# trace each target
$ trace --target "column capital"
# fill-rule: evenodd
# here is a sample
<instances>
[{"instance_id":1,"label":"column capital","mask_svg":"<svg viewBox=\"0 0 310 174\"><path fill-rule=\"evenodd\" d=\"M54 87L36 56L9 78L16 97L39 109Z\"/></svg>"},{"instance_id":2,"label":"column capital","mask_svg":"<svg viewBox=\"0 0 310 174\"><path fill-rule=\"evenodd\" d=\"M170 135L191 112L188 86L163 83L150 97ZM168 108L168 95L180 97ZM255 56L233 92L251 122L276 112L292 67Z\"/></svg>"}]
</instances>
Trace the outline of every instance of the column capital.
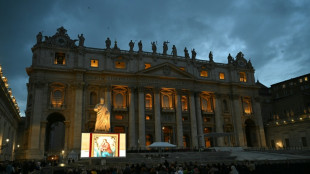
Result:
<instances>
[{"instance_id":1,"label":"column capital","mask_svg":"<svg viewBox=\"0 0 310 174\"><path fill-rule=\"evenodd\" d=\"M141 92L145 92L145 87L141 86L137 87L138 92L140 93Z\"/></svg>"},{"instance_id":2,"label":"column capital","mask_svg":"<svg viewBox=\"0 0 310 174\"><path fill-rule=\"evenodd\" d=\"M70 121L64 121L65 126L66 128L70 127Z\"/></svg>"},{"instance_id":3,"label":"column capital","mask_svg":"<svg viewBox=\"0 0 310 174\"><path fill-rule=\"evenodd\" d=\"M154 87L153 89L154 93L160 93L161 89L160 87Z\"/></svg>"}]
</instances>

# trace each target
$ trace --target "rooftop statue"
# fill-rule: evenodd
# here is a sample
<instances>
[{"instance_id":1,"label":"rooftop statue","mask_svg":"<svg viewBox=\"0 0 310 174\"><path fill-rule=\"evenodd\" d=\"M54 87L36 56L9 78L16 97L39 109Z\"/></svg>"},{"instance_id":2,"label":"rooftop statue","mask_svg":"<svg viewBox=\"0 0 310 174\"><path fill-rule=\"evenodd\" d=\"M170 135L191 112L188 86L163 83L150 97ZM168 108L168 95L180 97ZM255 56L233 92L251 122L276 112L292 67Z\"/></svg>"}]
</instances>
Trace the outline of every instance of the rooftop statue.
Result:
<instances>
[{"instance_id":1,"label":"rooftop statue","mask_svg":"<svg viewBox=\"0 0 310 174\"><path fill-rule=\"evenodd\" d=\"M174 44L172 48L172 53L173 57L177 57L177 50Z\"/></svg>"},{"instance_id":2,"label":"rooftop statue","mask_svg":"<svg viewBox=\"0 0 310 174\"><path fill-rule=\"evenodd\" d=\"M83 34L79 35L78 34L79 42L79 46L83 47L84 45L85 38L84 38Z\"/></svg>"},{"instance_id":3,"label":"rooftop statue","mask_svg":"<svg viewBox=\"0 0 310 174\"><path fill-rule=\"evenodd\" d=\"M135 43L131 40L129 43L130 51L133 51L134 45Z\"/></svg>"},{"instance_id":4,"label":"rooftop statue","mask_svg":"<svg viewBox=\"0 0 310 174\"><path fill-rule=\"evenodd\" d=\"M163 44L163 54L166 55L167 53L168 48L168 44L169 42L168 41L164 41Z\"/></svg>"},{"instance_id":5,"label":"rooftop statue","mask_svg":"<svg viewBox=\"0 0 310 174\"><path fill-rule=\"evenodd\" d=\"M156 43L155 42L151 42L153 54L155 54L157 50Z\"/></svg>"},{"instance_id":6,"label":"rooftop statue","mask_svg":"<svg viewBox=\"0 0 310 174\"><path fill-rule=\"evenodd\" d=\"M97 114L95 126L95 132L109 132L110 128L110 113L107 107L104 103L104 98L100 98L100 103L95 106L94 111L98 113Z\"/></svg>"},{"instance_id":7,"label":"rooftop statue","mask_svg":"<svg viewBox=\"0 0 310 174\"><path fill-rule=\"evenodd\" d=\"M141 39L138 43L139 51L140 52L142 52L142 43Z\"/></svg>"},{"instance_id":8,"label":"rooftop statue","mask_svg":"<svg viewBox=\"0 0 310 174\"><path fill-rule=\"evenodd\" d=\"M192 59L195 60L196 56L197 53L196 53L195 49L192 49Z\"/></svg>"},{"instance_id":9,"label":"rooftop statue","mask_svg":"<svg viewBox=\"0 0 310 174\"><path fill-rule=\"evenodd\" d=\"M229 52L228 58L227 56L228 62L228 64L232 64L233 62L233 58Z\"/></svg>"},{"instance_id":10,"label":"rooftop statue","mask_svg":"<svg viewBox=\"0 0 310 174\"><path fill-rule=\"evenodd\" d=\"M115 41L114 48L112 49L119 49L117 45L117 41Z\"/></svg>"},{"instance_id":11,"label":"rooftop statue","mask_svg":"<svg viewBox=\"0 0 310 174\"><path fill-rule=\"evenodd\" d=\"M187 48L185 46L184 50L185 58L189 58L189 54Z\"/></svg>"},{"instance_id":12,"label":"rooftop statue","mask_svg":"<svg viewBox=\"0 0 310 174\"><path fill-rule=\"evenodd\" d=\"M42 42L42 34L43 33L39 32L36 37L37 39L37 44L43 43Z\"/></svg>"},{"instance_id":13,"label":"rooftop statue","mask_svg":"<svg viewBox=\"0 0 310 174\"><path fill-rule=\"evenodd\" d=\"M213 62L213 55L211 51L210 50L209 57L209 61L212 62Z\"/></svg>"},{"instance_id":14,"label":"rooftop statue","mask_svg":"<svg viewBox=\"0 0 310 174\"><path fill-rule=\"evenodd\" d=\"M110 49L111 44L111 40L109 38L109 36L105 42L106 44L106 48L109 49Z\"/></svg>"}]
</instances>

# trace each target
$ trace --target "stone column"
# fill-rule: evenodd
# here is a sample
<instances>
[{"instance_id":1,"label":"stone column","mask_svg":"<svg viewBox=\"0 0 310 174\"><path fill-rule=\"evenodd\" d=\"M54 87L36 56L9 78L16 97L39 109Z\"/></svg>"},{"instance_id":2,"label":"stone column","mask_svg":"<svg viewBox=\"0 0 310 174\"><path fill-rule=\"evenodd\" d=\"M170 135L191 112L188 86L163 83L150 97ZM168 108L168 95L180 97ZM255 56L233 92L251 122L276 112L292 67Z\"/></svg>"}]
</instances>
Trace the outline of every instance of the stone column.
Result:
<instances>
[{"instance_id":1,"label":"stone column","mask_svg":"<svg viewBox=\"0 0 310 174\"><path fill-rule=\"evenodd\" d=\"M111 100L111 93L112 89L111 88L113 87L109 86L106 86L105 93L104 102L107 107L107 108L110 112L111 113L112 112L111 107L112 109L111 105L112 107ZM112 128L113 127L109 128L112 129Z\"/></svg>"},{"instance_id":2,"label":"stone column","mask_svg":"<svg viewBox=\"0 0 310 174\"><path fill-rule=\"evenodd\" d=\"M216 132L219 133L223 133L223 119L222 112L221 99L221 95L217 93L215 95L215 118ZM217 140L217 146L224 146L224 137L218 137Z\"/></svg>"},{"instance_id":3,"label":"stone column","mask_svg":"<svg viewBox=\"0 0 310 174\"><path fill-rule=\"evenodd\" d=\"M29 152L28 150L27 158L32 159L39 159L43 158L43 151L41 151L40 146L40 138L41 124L42 110L43 112L42 106L42 102L46 99L42 98L45 85L44 83L38 83L38 82L34 84L35 90L33 108L32 117L30 117L30 127L28 145Z\"/></svg>"},{"instance_id":4,"label":"stone column","mask_svg":"<svg viewBox=\"0 0 310 174\"><path fill-rule=\"evenodd\" d=\"M74 85L75 91L74 109L74 113L73 130L73 149L77 151L79 151L81 146L81 137L82 121L82 117L83 99L83 85L85 85L81 83L79 84Z\"/></svg>"},{"instance_id":5,"label":"stone column","mask_svg":"<svg viewBox=\"0 0 310 174\"><path fill-rule=\"evenodd\" d=\"M68 121L64 121L65 127L65 141L64 148L67 152L69 148L69 141L70 135L69 137L70 129L70 122Z\"/></svg>"},{"instance_id":6,"label":"stone column","mask_svg":"<svg viewBox=\"0 0 310 174\"><path fill-rule=\"evenodd\" d=\"M136 143L135 128L135 109L134 96L135 90L134 88L130 88L129 95L129 121L128 119L129 123L129 147L132 148L136 147Z\"/></svg>"},{"instance_id":7,"label":"stone column","mask_svg":"<svg viewBox=\"0 0 310 174\"><path fill-rule=\"evenodd\" d=\"M41 128L40 133L41 131L40 140L40 149L44 150L45 146L44 148L45 143L46 127L47 122L46 121L42 121L41 124Z\"/></svg>"},{"instance_id":8,"label":"stone column","mask_svg":"<svg viewBox=\"0 0 310 174\"><path fill-rule=\"evenodd\" d=\"M160 142L161 140L161 123L160 106L160 89L154 89L154 110L155 120L154 118L155 122L155 140L156 142Z\"/></svg>"},{"instance_id":9,"label":"stone column","mask_svg":"<svg viewBox=\"0 0 310 174\"><path fill-rule=\"evenodd\" d=\"M191 92L190 95L189 99L190 107L190 111L191 127L191 132L192 144L192 148L198 148L197 133L197 125L196 116L196 112L195 107L196 109L195 102L195 97L193 92Z\"/></svg>"},{"instance_id":10,"label":"stone column","mask_svg":"<svg viewBox=\"0 0 310 174\"><path fill-rule=\"evenodd\" d=\"M200 98L200 92L197 92L195 95L196 104L196 108L197 122L198 139L199 143L199 147L205 147L204 137L203 128L203 123L201 111Z\"/></svg>"},{"instance_id":11,"label":"stone column","mask_svg":"<svg viewBox=\"0 0 310 174\"><path fill-rule=\"evenodd\" d=\"M176 93L177 91L175 99L176 109L176 117L177 133L176 132L177 139L177 144L178 148L183 148L183 133L182 112L181 95L182 90L177 90Z\"/></svg>"},{"instance_id":12,"label":"stone column","mask_svg":"<svg viewBox=\"0 0 310 174\"><path fill-rule=\"evenodd\" d=\"M238 95L234 95L232 96L233 106L233 114L234 128L234 133L236 137L236 141L237 145L241 146L245 146L244 139L244 134L242 126L243 125L241 117L243 112L242 113L241 107L242 109L241 104L240 97Z\"/></svg>"},{"instance_id":13,"label":"stone column","mask_svg":"<svg viewBox=\"0 0 310 174\"><path fill-rule=\"evenodd\" d=\"M138 95L138 99L139 105L138 104L139 114L139 147L143 149L145 148L145 105L144 101L145 97L144 93L144 89L145 88L141 87L137 90L139 91Z\"/></svg>"},{"instance_id":14,"label":"stone column","mask_svg":"<svg viewBox=\"0 0 310 174\"><path fill-rule=\"evenodd\" d=\"M262 147L266 147L265 133L264 130L263 121L261 113L260 99L261 98L258 97L254 98L254 115L256 116L254 116L256 120L258 131L257 137L260 138L260 146Z\"/></svg>"}]
</instances>

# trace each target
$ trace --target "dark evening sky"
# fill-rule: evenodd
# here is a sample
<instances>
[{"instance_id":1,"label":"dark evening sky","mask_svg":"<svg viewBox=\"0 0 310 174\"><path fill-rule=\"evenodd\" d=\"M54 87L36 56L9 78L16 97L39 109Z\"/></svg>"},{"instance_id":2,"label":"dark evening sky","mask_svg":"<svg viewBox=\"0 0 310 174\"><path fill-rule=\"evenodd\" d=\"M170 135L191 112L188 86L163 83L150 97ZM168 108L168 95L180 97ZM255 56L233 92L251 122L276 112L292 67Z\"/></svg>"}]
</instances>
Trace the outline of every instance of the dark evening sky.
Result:
<instances>
[{"instance_id":1,"label":"dark evening sky","mask_svg":"<svg viewBox=\"0 0 310 174\"><path fill-rule=\"evenodd\" d=\"M132 0L128 1L122 0L78 0L54 1L42 0L14 1L0 0L0 62L4 75L8 78L8 82L20 107L23 116L27 99L26 85L28 78L25 68L30 66L32 57L31 47L36 43L36 35L41 31L45 37L55 35L57 28L62 26L66 28L71 39L77 39L78 34L84 33L86 47L105 48L105 38L110 37L112 42L116 40L121 50L129 50L128 44L130 40L137 41L142 40L144 51L151 51L151 42L158 41L158 52L162 52L162 41L170 41L168 53L170 53L172 45L176 45L179 55L183 55L184 46L190 49L195 48L197 55L197 59L203 59L208 60L208 54L212 50L215 62L226 63L229 52L234 58L239 51L243 52L246 59L250 59L255 69L255 78L267 86L285 80L305 74L310 73L310 0L261 0L257 1L239 0L197 0L193 1L177 0Z\"/></svg>"}]
</instances>

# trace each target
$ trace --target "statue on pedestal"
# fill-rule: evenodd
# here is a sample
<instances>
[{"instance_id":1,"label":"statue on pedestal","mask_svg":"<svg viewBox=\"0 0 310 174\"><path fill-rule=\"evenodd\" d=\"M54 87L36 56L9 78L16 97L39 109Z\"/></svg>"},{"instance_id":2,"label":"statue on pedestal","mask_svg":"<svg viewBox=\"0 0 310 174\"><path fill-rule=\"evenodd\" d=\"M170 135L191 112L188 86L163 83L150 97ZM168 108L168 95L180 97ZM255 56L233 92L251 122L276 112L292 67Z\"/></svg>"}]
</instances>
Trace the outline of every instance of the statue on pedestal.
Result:
<instances>
[{"instance_id":1,"label":"statue on pedestal","mask_svg":"<svg viewBox=\"0 0 310 174\"><path fill-rule=\"evenodd\" d=\"M129 43L130 50L128 51L133 51L134 45L135 43L131 40Z\"/></svg>"},{"instance_id":2,"label":"statue on pedestal","mask_svg":"<svg viewBox=\"0 0 310 174\"><path fill-rule=\"evenodd\" d=\"M107 107L104 103L104 99L102 98L100 98L100 103L95 106L94 111L98 113L97 114L95 126L95 132L109 132L110 128L110 113Z\"/></svg>"},{"instance_id":3,"label":"statue on pedestal","mask_svg":"<svg viewBox=\"0 0 310 174\"><path fill-rule=\"evenodd\" d=\"M83 35L83 34L79 35L78 34L79 42L79 46L82 46L83 48L85 39Z\"/></svg>"},{"instance_id":4,"label":"statue on pedestal","mask_svg":"<svg viewBox=\"0 0 310 174\"><path fill-rule=\"evenodd\" d=\"M185 58L189 59L187 58L189 58L189 54L187 49L186 46L184 50Z\"/></svg>"},{"instance_id":5,"label":"statue on pedestal","mask_svg":"<svg viewBox=\"0 0 310 174\"><path fill-rule=\"evenodd\" d=\"M168 48L168 44L169 42L168 41L164 41L163 44L163 54L166 55L167 53Z\"/></svg>"},{"instance_id":6,"label":"statue on pedestal","mask_svg":"<svg viewBox=\"0 0 310 174\"><path fill-rule=\"evenodd\" d=\"M109 38L109 36L105 42L106 44L106 48L109 49L110 49L111 44L111 40Z\"/></svg>"},{"instance_id":7,"label":"statue on pedestal","mask_svg":"<svg viewBox=\"0 0 310 174\"><path fill-rule=\"evenodd\" d=\"M42 42L42 32L39 32L36 37L37 39L37 44L43 43Z\"/></svg>"},{"instance_id":8,"label":"statue on pedestal","mask_svg":"<svg viewBox=\"0 0 310 174\"><path fill-rule=\"evenodd\" d=\"M141 39L138 43L139 51L140 52L142 52L142 43Z\"/></svg>"},{"instance_id":9,"label":"statue on pedestal","mask_svg":"<svg viewBox=\"0 0 310 174\"><path fill-rule=\"evenodd\" d=\"M157 50L156 43L155 42L151 42L153 54L155 54Z\"/></svg>"},{"instance_id":10,"label":"statue on pedestal","mask_svg":"<svg viewBox=\"0 0 310 174\"><path fill-rule=\"evenodd\" d=\"M195 49L192 49L192 59L195 60L196 56L197 53L196 53Z\"/></svg>"},{"instance_id":11,"label":"statue on pedestal","mask_svg":"<svg viewBox=\"0 0 310 174\"><path fill-rule=\"evenodd\" d=\"M173 57L177 57L177 50L175 45L173 45L172 49L172 53Z\"/></svg>"}]
</instances>

